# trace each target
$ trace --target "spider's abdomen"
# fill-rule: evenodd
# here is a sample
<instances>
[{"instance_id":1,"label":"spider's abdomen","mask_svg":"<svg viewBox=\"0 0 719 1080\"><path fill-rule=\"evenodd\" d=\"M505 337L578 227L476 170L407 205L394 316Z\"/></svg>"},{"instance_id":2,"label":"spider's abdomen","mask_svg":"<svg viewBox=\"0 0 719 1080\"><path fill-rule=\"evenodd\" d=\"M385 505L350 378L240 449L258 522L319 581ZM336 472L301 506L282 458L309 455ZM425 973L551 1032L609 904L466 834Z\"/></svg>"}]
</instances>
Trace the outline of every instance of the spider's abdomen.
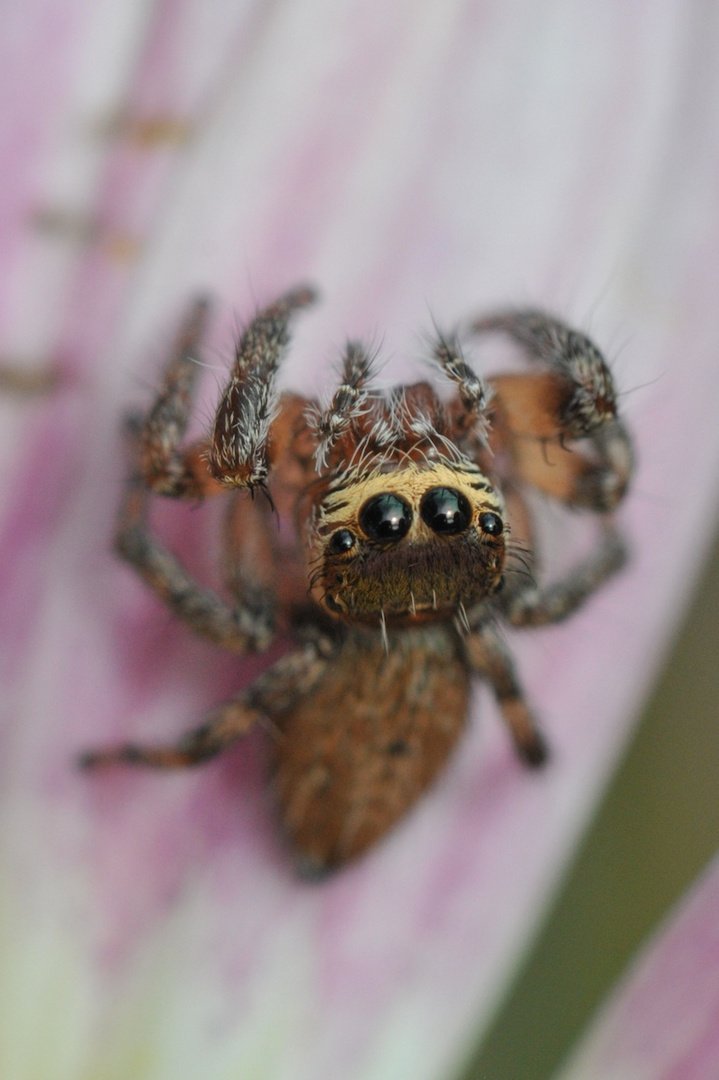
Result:
<instances>
[{"instance_id":1,"label":"spider's abdomen","mask_svg":"<svg viewBox=\"0 0 719 1080\"><path fill-rule=\"evenodd\" d=\"M407 811L442 769L464 726L468 706L469 676L452 632L441 626L391 634L388 652L379 635L350 634L341 653L317 688L280 721L282 733L277 744L274 786L287 833L306 873L318 873L352 859L376 843Z\"/></svg>"}]
</instances>

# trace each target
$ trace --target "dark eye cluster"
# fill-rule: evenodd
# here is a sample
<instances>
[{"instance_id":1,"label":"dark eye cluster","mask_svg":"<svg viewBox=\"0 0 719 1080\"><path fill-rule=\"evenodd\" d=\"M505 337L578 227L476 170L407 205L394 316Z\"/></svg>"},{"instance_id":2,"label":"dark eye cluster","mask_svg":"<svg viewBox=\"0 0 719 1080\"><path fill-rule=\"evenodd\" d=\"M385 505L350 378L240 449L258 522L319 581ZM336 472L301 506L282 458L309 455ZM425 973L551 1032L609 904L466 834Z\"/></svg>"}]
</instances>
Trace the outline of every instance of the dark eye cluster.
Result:
<instances>
[{"instance_id":1,"label":"dark eye cluster","mask_svg":"<svg viewBox=\"0 0 719 1080\"><path fill-rule=\"evenodd\" d=\"M408 534L412 520L412 508L404 498L394 493L384 492L369 499L360 510L359 525L369 539L383 542L400 540ZM430 489L424 495L420 504L420 515L424 523L436 534L448 536L461 534L467 531L472 522L472 510L468 499L460 492L452 488L443 486ZM495 514L487 512L480 515L479 524L483 532L493 536L501 535L503 528L502 520ZM332 537L331 548L338 553L352 547L353 536L345 530L341 530Z\"/></svg>"}]
</instances>

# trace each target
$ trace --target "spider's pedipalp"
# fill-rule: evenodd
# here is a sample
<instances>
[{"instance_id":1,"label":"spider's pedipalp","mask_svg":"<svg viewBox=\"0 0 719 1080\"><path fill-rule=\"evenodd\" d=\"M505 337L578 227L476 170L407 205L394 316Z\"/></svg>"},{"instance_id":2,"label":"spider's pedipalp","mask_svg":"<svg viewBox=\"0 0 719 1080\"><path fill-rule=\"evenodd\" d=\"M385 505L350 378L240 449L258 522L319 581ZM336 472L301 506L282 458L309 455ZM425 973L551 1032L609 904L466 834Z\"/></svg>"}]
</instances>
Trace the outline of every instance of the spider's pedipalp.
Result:
<instances>
[{"instance_id":1,"label":"spider's pedipalp","mask_svg":"<svg viewBox=\"0 0 719 1080\"><path fill-rule=\"evenodd\" d=\"M250 489L264 485L270 468L267 442L271 424L276 412L278 397L275 378L281 357L289 341L289 321L294 312L314 302L316 294L310 287L303 287L290 292L262 311L252 320L238 342L232 371L216 412L207 459L210 475L225 485Z\"/></svg>"},{"instance_id":2,"label":"spider's pedipalp","mask_svg":"<svg viewBox=\"0 0 719 1080\"><path fill-rule=\"evenodd\" d=\"M456 336L448 337L438 332L433 347L433 359L448 378L456 385L463 412L462 416L456 418L460 425L461 433L470 433L481 445L486 445L489 423L487 408L492 395L491 390L466 362L459 342Z\"/></svg>"},{"instance_id":3,"label":"spider's pedipalp","mask_svg":"<svg viewBox=\"0 0 719 1080\"><path fill-rule=\"evenodd\" d=\"M329 405L326 409L315 408L308 413L308 419L315 432L318 442L315 457L318 469L322 469L326 463L328 454L332 448L352 427L355 422L365 414L369 393L366 385L371 373L372 358L364 346L356 342L348 342L343 357L341 383L335 392Z\"/></svg>"}]
</instances>

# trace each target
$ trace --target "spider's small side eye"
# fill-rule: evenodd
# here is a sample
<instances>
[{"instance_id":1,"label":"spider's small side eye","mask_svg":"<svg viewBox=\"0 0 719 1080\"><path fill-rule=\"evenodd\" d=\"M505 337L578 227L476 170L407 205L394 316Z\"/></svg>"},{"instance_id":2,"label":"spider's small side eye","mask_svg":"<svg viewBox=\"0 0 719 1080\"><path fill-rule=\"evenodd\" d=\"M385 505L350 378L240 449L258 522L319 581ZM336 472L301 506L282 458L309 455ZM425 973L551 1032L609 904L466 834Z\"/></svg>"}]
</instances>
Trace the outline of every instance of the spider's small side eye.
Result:
<instances>
[{"instance_id":1,"label":"spider's small side eye","mask_svg":"<svg viewBox=\"0 0 719 1080\"><path fill-rule=\"evenodd\" d=\"M503 524L501 518L497 515L491 512L485 512L480 515L479 522L481 530L491 536L500 536L503 531Z\"/></svg>"},{"instance_id":2,"label":"spider's small side eye","mask_svg":"<svg viewBox=\"0 0 719 1080\"><path fill-rule=\"evenodd\" d=\"M429 527L438 534L455 535L467 530L471 521L471 507L467 498L455 489L446 487L437 487L426 492L422 499L420 510L422 518Z\"/></svg>"},{"instance_id":3,"label":"spider's small side eye","mask_svg":"<svg viewBox=\"0 0 719 1080\"><path fill-rule=\"evenodd\" d=\"M344 529L340 529L331 536L329 543L329 551L333 554L340 554L350 550L355 544L355 536L348 530Z\"/></svg>"},{"instance_id":4,"label":"spider's small side eye","mask_svg":"<svg viewBox=\"0 0 719 1080\"><path fill-rule=\"evenodd\" d=\"M365 503L360 512L359 523L366 535L372 540L395 541L402 539L409 530L412 518L412 511L408 503L400 496L390 493L382 493L371 498Z\"/></svg>"}]
</instances>

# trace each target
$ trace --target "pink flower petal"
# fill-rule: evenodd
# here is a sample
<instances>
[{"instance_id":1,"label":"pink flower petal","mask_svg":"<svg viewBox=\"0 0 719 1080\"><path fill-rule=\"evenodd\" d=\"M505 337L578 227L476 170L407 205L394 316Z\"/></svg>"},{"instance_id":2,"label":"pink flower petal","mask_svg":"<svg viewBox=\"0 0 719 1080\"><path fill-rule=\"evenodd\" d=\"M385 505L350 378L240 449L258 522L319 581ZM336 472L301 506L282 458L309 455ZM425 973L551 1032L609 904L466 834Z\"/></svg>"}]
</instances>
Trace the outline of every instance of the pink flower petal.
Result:
<instances>
[{"instance_id":1,"label":"pink flower petal","mask_svg":"<svg viewBox=\"0 0 719 1080\"><path fill-rule=\"evenodd\" d=\"M40 69L50 41L60 50L12 123L36 134L16 151L33 197L9 187L7 215L18 237L0 281L0 339L13 354L58 356L77 376L56 398L12 420L13 440L1 443L8 482L0 519L0 634L3 644L3 896L10 938L25 945L4 968L25 1034L14 1075L62 1042L69 1076L100 1069L134 1077L220 1076L433 1078L448 1073L486 1023L623 745L709 540L717 487L719 432L711 411L719 389L714 291L719 265L716 27L704 25L699 8L674 2L543 7L421 2L248 5L167 0L129 13L110 93L77 76L76 55L113 59L115 25L76 11L66 39L50 33L56 5L36 3L23 27L17 70ZM262 780L263 740L254 737L223 760L189 776L116 775L89 780L70 768L76 750L123 736L158 737L177 733L257 671L256 662L229 661L175 625L108 551L121 478L119 425L127 406L146 401L183 302L210 288L222 304L207 361L223 366L236 316L304 279L318 282L325 304L302 320L286 368L286 384L310 391L326 386L332 361L348 333L383 342L393 380L413 371L433 315L445 327L496 302L542 303L591 328L615 360L641 459L635 492L622 516L636 553L631 569L566 626L515 641L525 681L555 747L555 760L541 777L528 776L515 761L487 694L478 694L480 717L438 790L371 857L320 887L297 883L276 835ZM106 144L100 159L80 159L73 184L52 184L69 142L83 149L108 118L127 113L195 133L188 142ZM82 208L100 228L91 247L28 230L28 211ZM209 525L172 509L157 518L210 574ZM50 1000L64 1021L40 1039ZM58 990L58 963L72 992Z\"/></svg>"}]
</instances>

